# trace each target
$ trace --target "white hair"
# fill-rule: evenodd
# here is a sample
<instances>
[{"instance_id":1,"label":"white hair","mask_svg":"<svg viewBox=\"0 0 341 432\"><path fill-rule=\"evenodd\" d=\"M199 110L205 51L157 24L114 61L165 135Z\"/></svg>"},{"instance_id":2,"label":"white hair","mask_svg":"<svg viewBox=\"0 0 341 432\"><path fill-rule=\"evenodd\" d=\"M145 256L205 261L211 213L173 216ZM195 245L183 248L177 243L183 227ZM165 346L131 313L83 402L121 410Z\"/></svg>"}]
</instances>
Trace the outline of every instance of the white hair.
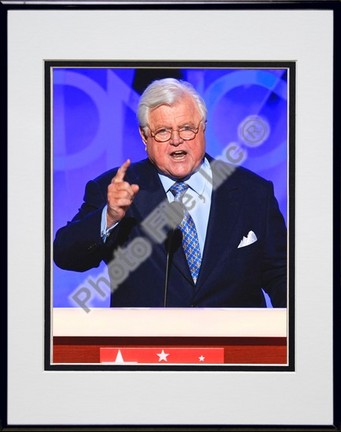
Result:
<instances>
[{"instance_id":1,"label":"white hair","mask_svg":"<svg viewBox=\"0 0 341 432\"><path fill-rule=\"evenodd\" d=\"M137 112L137 117L140 127L143 128L147 126L148 122L148 118L150 110L163 105L172 105L186 96L192 97L201 115L204 122L206 122L207 110L205 102L202 98L190 83L172 78L161 79L153 81L144 91L139 101Z\"/></svg>"}]
</instances>

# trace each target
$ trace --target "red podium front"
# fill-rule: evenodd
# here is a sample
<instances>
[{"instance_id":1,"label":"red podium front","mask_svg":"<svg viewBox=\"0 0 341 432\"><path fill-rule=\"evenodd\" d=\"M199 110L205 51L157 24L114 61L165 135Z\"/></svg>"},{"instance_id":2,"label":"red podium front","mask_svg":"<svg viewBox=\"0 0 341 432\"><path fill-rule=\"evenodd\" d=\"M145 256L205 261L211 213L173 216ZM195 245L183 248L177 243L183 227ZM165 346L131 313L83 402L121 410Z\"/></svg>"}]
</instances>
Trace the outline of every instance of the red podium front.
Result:
<instances>
[{"instance_id":1,"label":"red podium front","mask_svg":"<svg viewBox=\"0 0 341 432\"><path fill-rule=\"evenodd\" d=\"M93 309L88 313L81 309L71 308L54 308L52 317L53 347L53 364L101 364L136 364L140 363L149 364L215 364L238 365L288 365L287 309L129 309L119 308Z\"/></svg>"}]
</instances>

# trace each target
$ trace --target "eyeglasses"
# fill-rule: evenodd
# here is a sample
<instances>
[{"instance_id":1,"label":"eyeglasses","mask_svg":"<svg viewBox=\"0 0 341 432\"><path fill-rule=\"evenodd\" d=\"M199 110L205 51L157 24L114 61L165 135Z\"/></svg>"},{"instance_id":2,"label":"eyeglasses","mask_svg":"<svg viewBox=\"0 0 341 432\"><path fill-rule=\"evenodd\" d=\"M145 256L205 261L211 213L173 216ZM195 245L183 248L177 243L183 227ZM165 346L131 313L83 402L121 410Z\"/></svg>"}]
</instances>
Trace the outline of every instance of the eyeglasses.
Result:
<instances>
[{"instance_id":1,"label":"eyeglasses","mask_svg":"<svg viewBox=\"0 0 341 432\"><path fill-rule=\"evenodd\" d=\"M196 128L193 127L188 125L182 127L178 129L164 128L159 129L153 132L149 127L151 136L158 142L165 142L171 139L172 135L172 133L176 131L179 135L182 140L187 141L193 140L199 131L200 125L203 121L204 120L201 120Z\"/></svg>"}]
</instances>

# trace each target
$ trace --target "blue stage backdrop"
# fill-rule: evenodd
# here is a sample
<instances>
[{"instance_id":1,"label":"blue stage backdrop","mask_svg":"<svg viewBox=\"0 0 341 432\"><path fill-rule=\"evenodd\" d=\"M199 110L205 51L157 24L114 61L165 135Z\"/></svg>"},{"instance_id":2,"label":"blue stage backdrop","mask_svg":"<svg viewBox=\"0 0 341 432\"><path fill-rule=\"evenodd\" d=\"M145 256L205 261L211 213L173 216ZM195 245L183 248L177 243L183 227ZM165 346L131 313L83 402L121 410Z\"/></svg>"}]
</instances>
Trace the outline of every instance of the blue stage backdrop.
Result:
<instances>
[{"instance_id":1,"label":"blue stage backdrop","mask_svg":"<svg viewBox=\"0 0 341 432\"><path fill-rule=\"evenodd\" d=\"M52 118L53 138L53 234L76 214L82 202L85 184L108 169L118 166L129 157L133 162L147 157L139 134L136 116L138 98L148 83L155 79L171 76L191 82L203 97L208 107L207 140L207 152L214 157L221 157L229 144L237 144L247 156L242 165L274 183L275 192L282 214L287 220L287 164L288 142L287 124L288 112L287 98L288 92L287 69L247 68L164 69L156 68L69 68L53 67ZM90 275L94 278L106 269L102 266L84 273L68 272L53 266L53 301L55 307L71 307L75 304L68 298L76 289L84 284ZM91 302L93 307L109 307L109 295L104 298L99 297Z\"/></svg>"}]
</instances>

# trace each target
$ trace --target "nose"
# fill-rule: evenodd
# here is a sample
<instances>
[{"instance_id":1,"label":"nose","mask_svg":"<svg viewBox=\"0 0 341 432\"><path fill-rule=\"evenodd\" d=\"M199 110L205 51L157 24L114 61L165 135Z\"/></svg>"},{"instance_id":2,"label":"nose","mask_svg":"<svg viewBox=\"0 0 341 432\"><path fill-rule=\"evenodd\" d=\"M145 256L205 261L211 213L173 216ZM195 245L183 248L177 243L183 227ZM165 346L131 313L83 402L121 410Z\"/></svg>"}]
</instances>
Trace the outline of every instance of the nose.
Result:
<instances>
[{"instance_id":1,"label":"nose","mask_svg":"<svg viewBox=\"0 0 341 432\"><path fill-rule=\"evenodd\" d=\"M176 146L182 143L183 141L183 140L180 136L179 131L175 130L172 130L171 134L170 143L171 144Z\"/></svg>"}]
</instances>

